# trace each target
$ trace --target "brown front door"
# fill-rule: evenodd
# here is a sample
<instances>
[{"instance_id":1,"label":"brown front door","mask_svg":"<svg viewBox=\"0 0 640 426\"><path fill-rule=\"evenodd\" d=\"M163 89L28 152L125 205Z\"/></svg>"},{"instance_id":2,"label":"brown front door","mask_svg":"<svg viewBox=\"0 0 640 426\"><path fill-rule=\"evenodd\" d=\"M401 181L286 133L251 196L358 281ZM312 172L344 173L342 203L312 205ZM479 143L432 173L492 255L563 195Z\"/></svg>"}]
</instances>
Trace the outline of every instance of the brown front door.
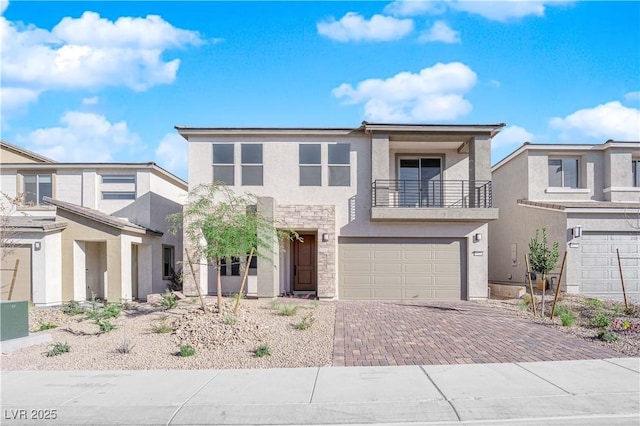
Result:
<instances>
[{"instance_id":1,"label":"brown front door","mask_svg":"<svg viewBox=\"0 0 640 426\"><path fill-rule=\"evenodd\" d=\"M316 236L312 234L301 235L303 241L295 240L293 254L293 291L316 291Z\"/></svg>"}]
</instances>

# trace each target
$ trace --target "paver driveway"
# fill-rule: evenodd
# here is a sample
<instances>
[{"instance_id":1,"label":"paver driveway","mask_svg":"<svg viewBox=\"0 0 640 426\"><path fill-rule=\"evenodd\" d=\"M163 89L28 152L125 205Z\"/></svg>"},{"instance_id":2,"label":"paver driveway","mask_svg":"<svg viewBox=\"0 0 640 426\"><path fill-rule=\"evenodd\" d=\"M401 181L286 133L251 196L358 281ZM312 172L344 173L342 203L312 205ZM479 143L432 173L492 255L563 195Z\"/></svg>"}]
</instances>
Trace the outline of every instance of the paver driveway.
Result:
<instances>
[{"instance_id":1,"label":"paver driveway","mask_svg":"<svg viewBox=\"0 0 640 426\"><path fill-rule=\"evenodd\" d=\"M619 353L602 347L596 344L526 320L488 305L472 302L421 302L339 301L337 305L333 362L334 366L418 365L541 361L624 357Z\"/></svg>"}]
</instances>

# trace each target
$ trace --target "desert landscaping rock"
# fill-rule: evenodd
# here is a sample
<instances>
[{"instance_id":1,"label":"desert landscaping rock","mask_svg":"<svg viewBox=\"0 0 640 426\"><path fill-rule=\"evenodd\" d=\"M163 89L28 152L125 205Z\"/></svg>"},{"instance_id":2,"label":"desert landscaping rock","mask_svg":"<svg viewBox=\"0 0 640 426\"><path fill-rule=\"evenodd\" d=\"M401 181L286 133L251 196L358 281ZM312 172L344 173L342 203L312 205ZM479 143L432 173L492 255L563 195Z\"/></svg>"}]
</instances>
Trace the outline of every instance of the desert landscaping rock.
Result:
<instances>
[{"instance_id":1,"label":"desert landscaping rock","mask_svg":"<svg viewBox=\"0 0 640 426\"><path fill-rule=\"evenodd\" d=\"M279 302L297 304L299 308L295 316L287 317L270 308L270 300L242 300L238 314L233 325L225 324L225 314L203 313L191 299L180 300L177 309L165 310L148 303L133 303L117 318L109 319L117 328L107 333L101 333L98 326L84 315L68 316L56 308L33 309L30 313L30 329L34 330L44 323L54 323L59 327L46 331L52 334L54 342L69 343L71 352L49 358L44 355L52 344L45 344L24 348L2 356L2 370L68 370L197 369L308 367L331 365L335 311L334 302L312 303L308 300L286 299ZM297 330L293 326L306 315L313 315L313 325L307 330ZM195 356L182 358L176 355L182 344L192 345L196 350ZM254 350L262 344L269 345L271 355L260 358L254 357ZM155 333L152 328L159 323L171 324L175 330L171 333ZM224 311L231 314L233 299L225 299ZM117 350L125 344L133 348L130 353L121 353ZM207 298L208 307L212 306L214 298Z\"/></svg>"}]
</instances>

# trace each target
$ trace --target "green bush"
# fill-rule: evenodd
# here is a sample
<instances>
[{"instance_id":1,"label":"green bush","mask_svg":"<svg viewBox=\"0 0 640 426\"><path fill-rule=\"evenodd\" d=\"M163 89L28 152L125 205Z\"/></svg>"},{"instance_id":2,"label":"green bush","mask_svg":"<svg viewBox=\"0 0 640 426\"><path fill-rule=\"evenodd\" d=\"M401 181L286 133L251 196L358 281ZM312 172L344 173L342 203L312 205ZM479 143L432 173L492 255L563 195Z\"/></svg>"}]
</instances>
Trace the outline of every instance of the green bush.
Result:
<instances>
[{"instance_id":1,"label":"green bush","mask_svg":"<svg viewBox=\"0 0 640 426\"><path fill-rule=\"evenodd\" d=\"M63 354L64 353L68 353L70 350L70 346L66 343L57 342L53 344L53 346L46 354L47 357L51 357Z\"/></svg>"},{"instance_id":2,"label":"green bush","mask_svg":"<svg viewBox=\"0 0 640 426\"><path fill-rule=\"evenodd\" d=\"M596 312L596 315L590 320L590 324L597 327L604 328L605 328L611 325L611 318L602 312Z\"/></svg>"},{"instance_id":3,"label":"green bush","mask_svg":"<svg viewBox=\"0 0 640 426\"><path fill-rule=\"evenodd\" d=\"M277 299L273 299L275 300L271 300L269 304L269 308L273 310L279 311L281 307L281 305Z\"/></svg>"},{"instance_id":4,"label":"green bush","mask_svg":"<svg viewBox=\"0 0 640 426\"><path fill-rule=\"evenodd\" d=\"M575 317L572 312L567 311L560 314L560 316L561 322L563 326L572 326L576 318Z\"/></svg>"},{"instance_id":5,"label":"green bush","mask_svg":"<svg viewBox=\"0 0 640 426\"><path fill-rule=\"evenodd\" d=\"M224 324L229 325L229 326L233 325L237 322L237 318L234 315L227 312L223 314L223 320Z\"/></svg>"},{"instance_id":6,"label":"green bush","mask_svg":"<svg viewBox=\"0 0 640 426\"><path fill-rule=\"evenodd\" d=\"M86 312L86 308L82 307L77 301L70 300L70 301L64 304L62 308L62 312L68 315L73 316L81 314L83 314Z\"/></svg>"},{"instance_id":7,"label":"green bush","mask_svg":"<svg viewBox=\"0 0 640 426\"><path fill-rule=\"evenodd\" d=\"M598 333L597 338L600 340L607 342L613 342L618 340L619 339L617 335L613 333L606 330L602 330Z\"/></svg>"},{"instance_id":8,"label":"green bush","mask_svg":"<svg viewBox=\"0 0 640 426\"><path fill-rule=\"evenodd\" d=\"M42 323L35 331L35 332L39 332L47 330L56 328L59 327L55 324L51 323Z\"/></svg>"},{"instance_id":9,"label":"green bush","mask_svg":"<svg viewBox=\"0 0 640 426\"><path fill-rule=\"evenodd\" d=\"M261 358L262 357L266 356L270 356L271 354L269 346L266 344L262 344L254 351L255 357Z\"/></svg>"},{"instance_id":10,"label":"green bush","mask_svg":"<svg viewBox=\"0 0 640 426\"><path fill-rule=\"evenodd\" d=\"M173 326L163 321L162 321L152 325L152 331L155 333L160 334L164 334L168 333L173 332Z\"/></svg>"},{"instance_id":11,"label":"green bush","mask_svg":"<svg viewBox=\"0 0 640 426\"><path fill-rule=\"evenodd\" d=\"M530 295L528 294L524 294L519 304L519 308L522 310L527 310L531 306L531 302L532 300Z\"/></svg>"},{"instance_id":12,"label":"green bush","mask_svg":"<svg viewBox=\"0 0 640 426\"><path fill-rule=\"evenodd\" d=\"M196 352L194 348L192 346L188 345L181 345L178 354L181 357L187 357L194 356Z\"/></svg>"},{"instance_id":13,"label":"green bush","mask_svg":"<svg viewBox=\"0 0 640 426\"><path fill-rule=\"evenodd\" d=\"M298 309L298 305L284 304L282 306L281 304L279 311L280 315L287 316L293 316L297 313Z\"/></svg>"},{"instance_id":14,"label":"green bush","mask_svg":"<svg viewBox=\"0 0 640 426\"><path fill-rule=\"evenodd\" d=\"M95 320L95 322L98 326L100 330L100 332L105 333L112 331L115 327L108 319L104 319L100 318Z\"/></svg>"},{"instance_id":15,"label":"green bush","mask_svg":"<svg viewBox=\"0 0 640 426\"><path fill-rule=\"evenodd\" d=\"M311 327L315 320L315 319L311 313L310 313L306 315L305 315L300 322L297 323L293 326L298 330L305 330Z\"/></svg>"},{"instance_id":16,"label":"green bush","mask_svg":"<svg viewBox=\"0 0 640 426\"><path fill-rule=\"evenodd\" d=\"M587 305L588 306L595 309L599 309L603 308L603 303L600 299L594 298L585 298L585 302Z\"/></svg>"},{"instance_id":17,"label":"green bush","mask_svg":"<svg viewBox=\"0 0 640 426\"><path fill-rule=\"evenodd\" d=\"M168 291L165 292L165 293L161 295L161 298L159 303L162 308L166 310L168 310L176 308L178 304L177 300L174 295L174 294Z\"/></svg>"}]
</instances>

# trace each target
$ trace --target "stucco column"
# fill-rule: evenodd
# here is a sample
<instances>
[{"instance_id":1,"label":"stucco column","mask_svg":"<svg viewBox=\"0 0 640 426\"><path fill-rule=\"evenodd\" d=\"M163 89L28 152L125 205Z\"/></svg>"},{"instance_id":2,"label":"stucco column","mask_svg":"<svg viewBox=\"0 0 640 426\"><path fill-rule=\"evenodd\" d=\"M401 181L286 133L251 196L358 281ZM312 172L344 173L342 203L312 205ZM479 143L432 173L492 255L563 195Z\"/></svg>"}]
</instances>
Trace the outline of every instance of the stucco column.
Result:
<instances>
[{"instance_id":1,"label":"stucco column","mask_svg":"<svg viewBox=\"0 0 640 426\"><path fill-rule=\"evenodd\" d=\"M257 293L259 298L265 298L276 297L279 293L279 244L275 235L262 235L259 233L258 237L268 241L273 241L270 250L266 250L258 257L257 264ZM274 221L275 215L275 200L271 197L261 197L258 199L257 210L259 215L268 220Z\"/></svg>"},{"instance_id":2,"label":"stucco column","mask_svg":"<svg viewBox=\"0 0 640 426\"><path fill-rule=\"evenodd\" d=\"M371 145L371 180L372 184L377 180L391 180L389 166L389 151L390 147L388 135L380 134L372 134ZM387 182L382 183L378 182L375 186L372 196L372 205L384 206L389 204L389 186Z\"/></svg>"},{"instance_id":3,"label":"stucco column","mask_svg":"<svg viewBox=\"0 0 640 426\"><path fill-rule=\"evenodd\" d=\"M470 207L477 207L479 202L483 200L483 194L478 194L475 188L482 186L483 182L475 182L478 181L491 181L491 138L488 136L476 136L469 142L469 178L470 182L469 199L469 203Z\"/></svg>"}]
</instances>

